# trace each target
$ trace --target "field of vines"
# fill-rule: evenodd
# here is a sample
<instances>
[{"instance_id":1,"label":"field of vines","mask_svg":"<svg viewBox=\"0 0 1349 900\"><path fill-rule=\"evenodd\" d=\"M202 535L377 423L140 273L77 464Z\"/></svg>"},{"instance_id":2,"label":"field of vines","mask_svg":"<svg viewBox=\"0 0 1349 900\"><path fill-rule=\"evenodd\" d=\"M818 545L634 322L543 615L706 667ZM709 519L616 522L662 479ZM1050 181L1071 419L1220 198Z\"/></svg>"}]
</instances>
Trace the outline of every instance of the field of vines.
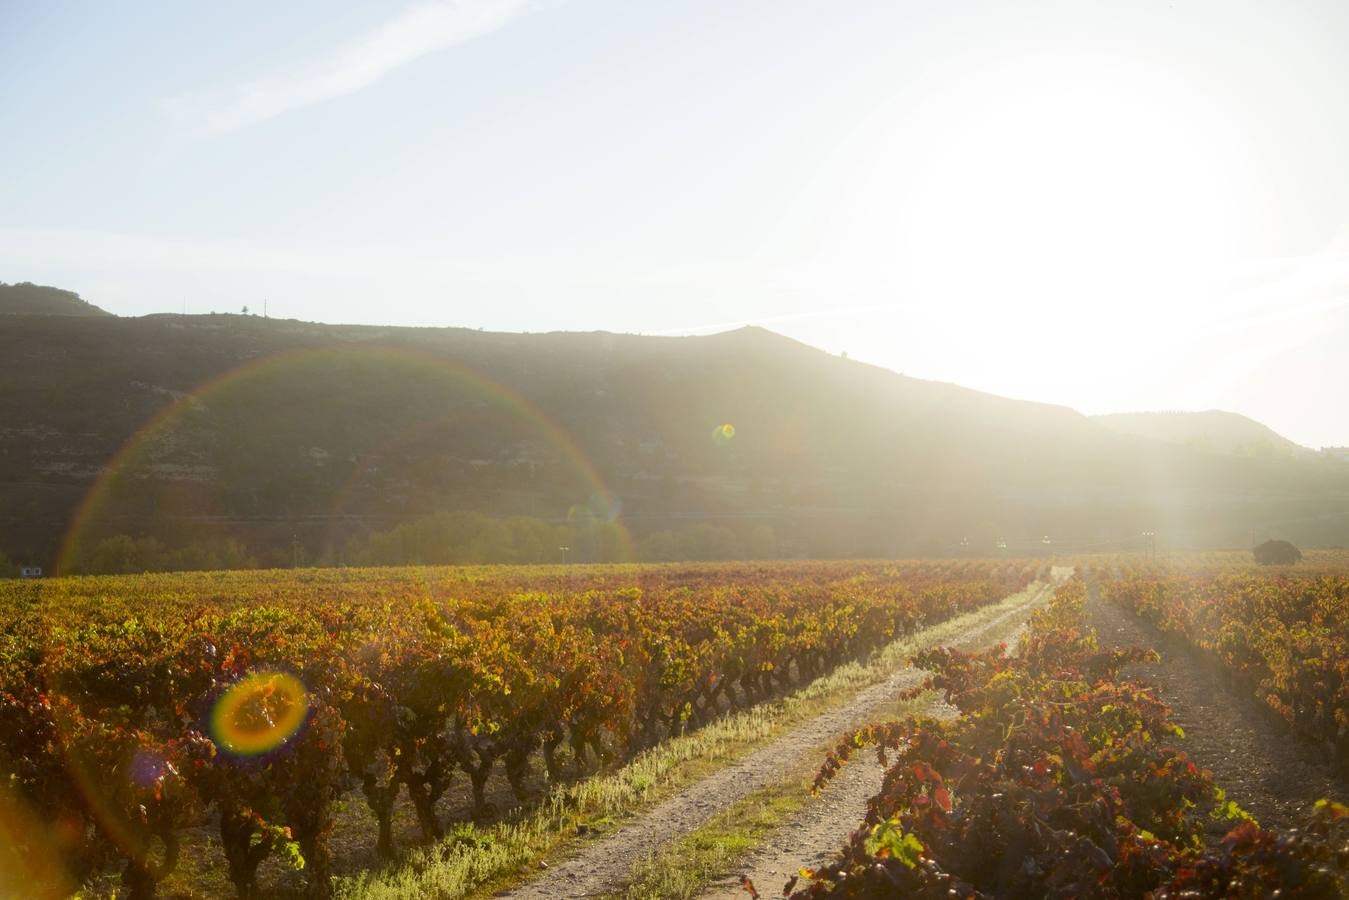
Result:
<instances>
[{"instance_id":1,"label":"field of vines","mask_svg":"<svg viewBox=\"0 0 1349 900\"><path fill-rule=\"evenodd\" d=\"M369 809L367 842L386 858L396 854L392 817L397 804L412 805L424 841L442 838L454 824L437 804L453 782L471 784L474 816L491 815L488 780L504 778L522 799L531 779L566 780L580 770L623 758L728 710L759 703L929 624L990 603L1023 588L1041 573L1021 563L944 562L880 564L806 563L491 569L367 569L183 574L0 582L0 826L10 858L24 865L30 896L60 896L110 878L119 897L150 898L180 861L185 831L207 829L237 895L252 898L272 889L258 877L262 862L278 856L302 872L307 896L330 895L334 804L359 801Z\"/></svg>"},{"instance_id":2,"label":"field of vines","mask_svg":"<svg viewBox=\"0 0 1349 900\"><path fill-rule=\"evenodd\" d=\"M1221 667L1236 687L1269 706L1292 730L1326 749L1341 777L1349 777L1349 575L1320 567L1272 569L1219 567L1196 571L1170 566L1126 565L1105 567L1093 574L1104 599L1124 607L1164 634L1183 641Z\"/></svg>"},{"instance_id":3,"label":"field of vines","mask_svg":"<svg viewBox=\"0 0 1349 900\"><path fill-rule=\"evenodd\" d=\"M1153 657L1149 649L1100 651L1084 616L1086 585L1079 576L1061 586L1048 607L1034 614L1018 654L1009 657L1003 648L970 654L939 648L922 653L915 662L935 673L923 689L939 689L961 715L945 721L923 716L866 727L849 736L829 755L816 782L823 788L853 755L877 750L886 768L881 788L838 862L793 879L784 890L796 900L851 898L1151 897L1338 898L1349 892L1349 808L1326 799L1309 808L1305 827L1280 834L1261 829L1178 747L1181 731L1152 687L1120 675L1124 665ZM1312 599L1335 587L1312 581L1305 592ZM1303 593L1283 587L1292 604L1306 603Z\"/></svg>"}]
</instances>

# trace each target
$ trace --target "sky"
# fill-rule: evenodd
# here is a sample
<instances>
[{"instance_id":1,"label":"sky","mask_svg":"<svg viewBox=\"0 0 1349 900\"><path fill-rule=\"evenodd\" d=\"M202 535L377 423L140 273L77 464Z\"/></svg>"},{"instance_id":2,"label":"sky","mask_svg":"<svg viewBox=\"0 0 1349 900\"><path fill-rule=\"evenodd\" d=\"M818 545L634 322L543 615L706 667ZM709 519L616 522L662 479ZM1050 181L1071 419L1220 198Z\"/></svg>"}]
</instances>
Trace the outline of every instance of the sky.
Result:
<instances>
[{"instance_id":1,"label":"sky","mask_svg":"<svg viewBox=\"0 0 1349 900\"><path fill-rule=\"evenodd\" d=\"M1093 412L1222 408L1248 414L1307 446L1349 444L1349 132L1349 3L1245 0L943 2L756 0L454 0L443 2L34 3L0 0L0 281L60 285L119 315L268 309L269 315L313 321L470 327L506 331L592 330L700 335L752 323L898 372Z\"/></svg>"}]
</instances>

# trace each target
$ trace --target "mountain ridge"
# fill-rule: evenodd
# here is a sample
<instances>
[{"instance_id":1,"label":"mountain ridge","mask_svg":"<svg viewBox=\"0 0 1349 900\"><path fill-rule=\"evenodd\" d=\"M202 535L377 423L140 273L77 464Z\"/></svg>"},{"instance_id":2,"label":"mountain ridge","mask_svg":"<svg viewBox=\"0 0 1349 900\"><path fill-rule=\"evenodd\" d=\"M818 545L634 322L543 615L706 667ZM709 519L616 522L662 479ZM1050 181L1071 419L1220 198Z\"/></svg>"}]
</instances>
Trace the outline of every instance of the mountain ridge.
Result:
<instances>
[{"instance_id":1,"label":"mountain ridge","mask_svg":"<svg viewBox=\"0 0 1349 900\"><path fill-rule=\"evenodd\" d=\"M780 555L951 555L965 547L1036 546L1049 533L1065 548L1130 543L1144 530L1164 531L1175 545L1233 546L1269 522L1302 521L1281 531L1310 546L1344 543L1349 476L1314 460L1215 455L1174 443L1120 433L1066 406L1011 399L945 382L928 381L830 354L759 327L685 338L586 332L514 333L309 323L238 315L34 317L0 337L0 549L17 558L52 562L59 548L121 533L169 539L218 534L256 546L303 546L317 559L352 537L448 509L569 521L580 515L614 519L636 539L684 521L760 522L775 530Z\"/></svg>"},{"instance_id":2,"label":"mountain ridge","mask_svg":"<svg viewBox=\"0 0 1349 900\"><path fill-rule=\"evenodd\" d=\"M1211 409L1196 411L1143 411L1096 415L1091 418L1116 431L1194 447L1202 451L1241 455L1288 455L1306 458L1316 454L1315 450L1296 443L1256 420L1241 414L1224 410Z\"/></svg>"},{"instance_id":3,"label":"mountain ridge","mask_svg":"<svg viewBox=\"0 0 1349 900\"><path fill-rule=\"evenodd\" d=\"M0 315L51 315L74 316L112 316L112 314L84 300L76 293L64 289L25 282L9 284L0 281Z\"/></svg>"}]
</instances>

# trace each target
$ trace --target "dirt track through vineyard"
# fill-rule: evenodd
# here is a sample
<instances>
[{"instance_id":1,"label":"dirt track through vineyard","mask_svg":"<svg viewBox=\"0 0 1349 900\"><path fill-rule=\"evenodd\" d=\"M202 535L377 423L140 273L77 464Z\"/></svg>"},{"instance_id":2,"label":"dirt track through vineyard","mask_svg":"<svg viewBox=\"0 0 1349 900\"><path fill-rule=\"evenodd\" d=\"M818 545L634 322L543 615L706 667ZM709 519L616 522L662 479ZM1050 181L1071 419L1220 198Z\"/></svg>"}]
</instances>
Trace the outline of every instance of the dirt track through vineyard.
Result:
<instances>
[{"instance_id":1,"label":"dirt track through vineyard","mask_svg":"<svg viewBox=\"0 0 1349 900\"><path fill-rule=\"evenodd\" d=\"M764 898L777 897L786 882L802 868L818 868L834 857L850 835L864 820L867 801L879 791L884 770L873 753L863 752L854 757L820 794L773 832L735 873L713 884L703 896L705 900L741 900L749 896L740 883L741 874L748 877ZM952 718L958 714L957 708L937 699L925 710L926 714L939 718ZM995 639L1005 641L1013 651L1026 626L1025 611L1010 633L1002 633ZM989 645L995 640L968 639L953 643L968 649L970 644Z\"/></svg>"},{"instance_id":2,"label":"dirt track through vineyard","mask_svg":"<svg viewBox=\"0 0 1349 900\"><path fill-rule=\"evenodd\" d=\"M735 873L713 884L704 895L705 900L743 900L749 896L740 883L741 874L748 877L764 898L777 897L787 880L804 867L817 868L827 863L847 841L849 834L863 822L868 799L879 791L884 771L873 753L863 752L854 757L817 797L813 798L784 824L776 829ZM926 712L940 718L954 717L959 711L938 699Z\"/></svg>"},{"instance_id":3,"label":"dirt track through vineyard","mask_svg":"<svg viewBox=\"0 0 1349 900\"><path fill-rule=\"evenodd\" d=\"M747 795L799 773L806 764L818 763L821 751L850 728L860 726L893 703L897 692L918 685L927 673L902 666L887 679L857 693L851 700L814 718L738 762L693 785L610 834L581 849L578 854L502 896L527 900L591 897L621 888L636 864L709 820L713 815ZM953 645L975 646L1010 622L1025 619L1029 609L1049 598L1049 587L1043 584L1026 593L1026 601L973 626Z\"/></svg>"},{"instance_id":4,"label":"dirt track through vineyard","mask_svg":"<svg viewBox=\"0 0 1349 900\"><path fill-rule=\"evenodd\" d=\"M1162 662L1130 666L1123 671L1155 684L1162 699L1172 707L1174 719L1187 734L1179 744L1195 762L1213 772L1217 784L1226 790L1229 797L1251 813L1262 825L1281 829L1296 826L1317 799L1325 797L1344 801L1348 793L1314 749L1295 738L1251 697L1240 696L1226 685L1216 671L1182 647L1163 640L1144 623L1116 605L1100 598L1094 586L1089 585L1088 621L1097 631L1102 648L1137 645L1158 648Z\"/></svg>"}]
</instances>

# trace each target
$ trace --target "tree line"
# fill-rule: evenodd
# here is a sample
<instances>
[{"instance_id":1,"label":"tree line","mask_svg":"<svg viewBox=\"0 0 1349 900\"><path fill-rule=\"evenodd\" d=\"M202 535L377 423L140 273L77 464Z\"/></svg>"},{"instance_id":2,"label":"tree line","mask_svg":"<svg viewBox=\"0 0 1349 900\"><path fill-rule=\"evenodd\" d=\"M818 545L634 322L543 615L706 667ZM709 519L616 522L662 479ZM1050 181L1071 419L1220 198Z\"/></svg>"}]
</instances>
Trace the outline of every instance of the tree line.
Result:
<instances>
[{"instance_id":1,"label":"tree line","mask_svg":"<svg viewBox=\"0 0 1349 900\"><path fill-rule=\"evenodd\" d=\"M497 517L471 511L435 513L382 530L351 537L345 543L314 553L299 544L251 546L232 536L199 537L178 545L152 535L113 534L82 546L61 574L131 574L154 572L268 568L282 568L296 565L359 566L592 563L704 561L778 558L793 555L773 527L763 523L737 523L734 527L701 521L652 531L634 539L620 523L587 515L562 523L526 516ZM19 576L19 568L0 552L0 578Z\"/></svg>"}]
</instances>

